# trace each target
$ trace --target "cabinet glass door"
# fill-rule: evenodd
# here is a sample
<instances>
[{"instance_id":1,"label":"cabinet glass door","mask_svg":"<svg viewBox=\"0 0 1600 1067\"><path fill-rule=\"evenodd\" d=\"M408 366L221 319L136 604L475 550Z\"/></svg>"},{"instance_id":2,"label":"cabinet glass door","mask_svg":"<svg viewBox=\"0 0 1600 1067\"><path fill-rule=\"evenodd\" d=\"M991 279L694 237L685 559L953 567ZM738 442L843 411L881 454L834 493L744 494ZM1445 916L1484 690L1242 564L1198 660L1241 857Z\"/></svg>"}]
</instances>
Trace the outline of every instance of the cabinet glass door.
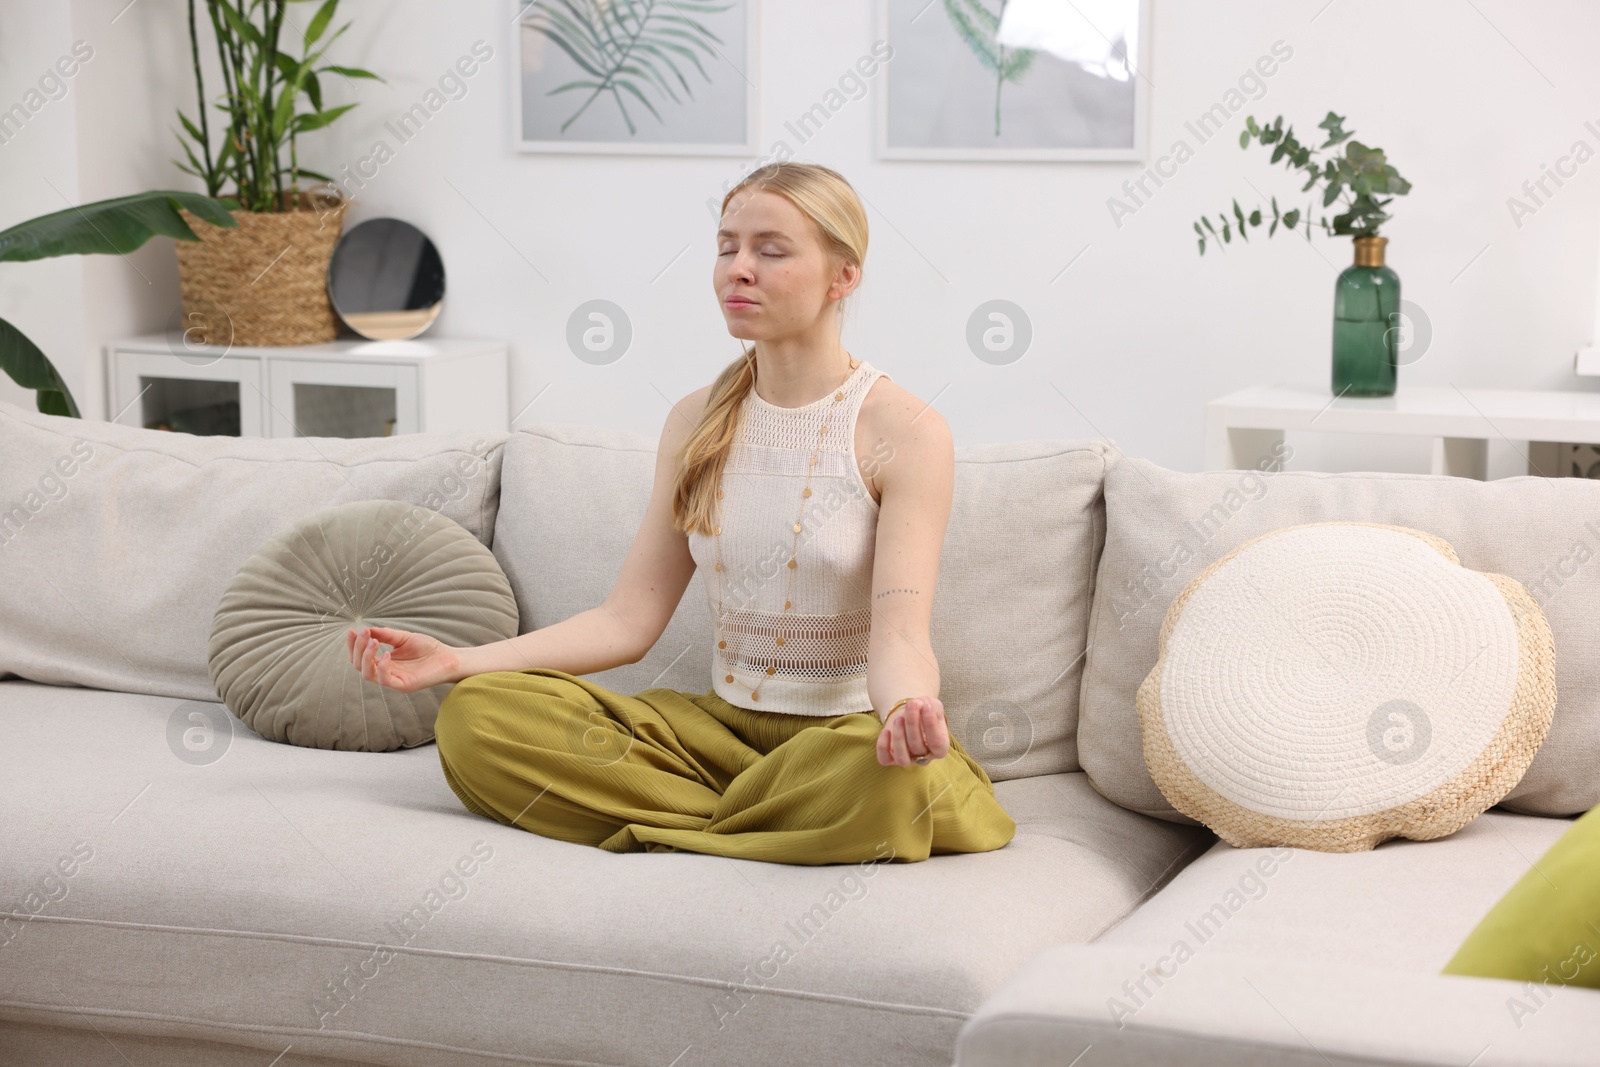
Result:
<instances>
[{"instance_id":1,"label":"cabinet glass door","mask_svg":"<svg viewBox=\"0 0 1600 1067\"><path fill-rule=\"evenodd\" d=\"M378 437L417 432L417 378L415 366L377 363L275 359L269 362L269 421L272 436L295 437Z\"/></svg>"},{"instance_id":2,"label":"cabinet glass door","mask_svg":"<svg viewBox=\"0 0 1600 1067\"><path fill-rule=\"evenodd\" d=\"M112 420L125 425L203 435L260 436L263 430L262 417L264 394L259 360L251 358L220 359L212 363L200 363L173 353L116 352Z\"/></svg>"}]
</instances>

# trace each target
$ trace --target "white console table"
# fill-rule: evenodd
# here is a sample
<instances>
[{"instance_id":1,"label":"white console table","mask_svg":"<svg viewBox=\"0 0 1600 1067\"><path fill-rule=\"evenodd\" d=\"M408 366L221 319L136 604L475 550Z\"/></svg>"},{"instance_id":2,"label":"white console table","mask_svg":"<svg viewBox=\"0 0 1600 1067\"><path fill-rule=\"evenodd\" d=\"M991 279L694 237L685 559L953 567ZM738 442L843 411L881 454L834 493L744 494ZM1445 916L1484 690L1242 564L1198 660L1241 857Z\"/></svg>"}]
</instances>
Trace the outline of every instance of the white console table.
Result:
<instances>
[{"instance_id":1,"label":"white console table","mask_svg":"<svg viewBox=\"0 0 1600 1067\"><path fill-rule=\"evenodd\" d=\"M215 347L189 343L177 332L131 338L106 345L109 418L123 424L209 434L280 437L311 436L364 437L429 431L504 432L507 428L507 342L493 339L435 338L378 341L355 339L293 346Z\"/></svg>"},{"instance_id":2,"label":"white console table","mask_svg":"<svg viewBox=\"0 0 1600 1067\"><path fill-rule=\"evenodd\" d=\"M1275 463L1286 430L1412 435L1433 438L1432 473L1484 479L1487 473L1487 442L1494 438L1529 442L1530 475L1557 471L1563 445L1600 444L1600 392L1481 389L1401 385L1393 396L1376 398L1336 397L1325 387L1280 385L1250 387L1208 402L1205 412L1205 469L1244 469Z\"/></svg>"}]
</instances>

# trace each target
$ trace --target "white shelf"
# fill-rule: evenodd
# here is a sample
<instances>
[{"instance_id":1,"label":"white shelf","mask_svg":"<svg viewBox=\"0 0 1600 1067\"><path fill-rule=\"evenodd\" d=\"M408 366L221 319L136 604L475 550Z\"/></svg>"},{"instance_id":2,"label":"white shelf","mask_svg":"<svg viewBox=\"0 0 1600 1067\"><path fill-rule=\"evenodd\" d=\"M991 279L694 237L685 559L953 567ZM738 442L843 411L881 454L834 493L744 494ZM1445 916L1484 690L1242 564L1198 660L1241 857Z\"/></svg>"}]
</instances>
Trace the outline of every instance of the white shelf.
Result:
<instances>
[{"instance_id":1,"label":"white shelf","mask_svg":"<svg viewBox=\"0 0 1600 1067\"><path fill-rule=\"evenodd\" d=\"M229 416L236 401L238 433L245 436L373 436L418 432L506 432L509 421L507 406L507 342L493 339L437 338L374 341L354 339L295 346L210 346L187 344L180 332L133 337L107 345L108 418L136 427L182 415L186 404L192 425L198 413ZM208 428L193 432L229 432Z\"/></svg>"},{"instance_id":2,"label":"white shelf","mask_svg":"<svg viewBox=\"0 0 1600 1067\"><path fill-rule=\"evenodd\" d=\"M1449 386L1400 386L1392 397L1336 397L1325 387L1279 385L1250 387L1211 401L1206 405L1205 469L1244 469L1275 461L1285 431L1347 432L1421 436L1434 438L1433 472L1482 479L1486 477L1488 440L1499 438L1545 446L1535 450L1548 457L1556 444L1600 444L1600 393L1584 392L1489 389L1459 389ZM1542 470L1549 462L1534 462Z\"/></svg>"},{"instance_id":3,"label":"white shelf","mask_svg":"<svg viewBox=\"0 0 1600 1067\"><path fill-rule=\"evenodd\" d=\"M181 334L176 333L143 335L118 341L113 346L121 350L163 353L182 351L204 354L227 352L236 356L269 357L274 360L326 360L419 363L439 363L506 351L507 342L496 339L447 338L424 337L406 340L381 340L343 339L325 343L287 346L231 346L227 348L183 344Z\"/></svg>"}]
</instances>

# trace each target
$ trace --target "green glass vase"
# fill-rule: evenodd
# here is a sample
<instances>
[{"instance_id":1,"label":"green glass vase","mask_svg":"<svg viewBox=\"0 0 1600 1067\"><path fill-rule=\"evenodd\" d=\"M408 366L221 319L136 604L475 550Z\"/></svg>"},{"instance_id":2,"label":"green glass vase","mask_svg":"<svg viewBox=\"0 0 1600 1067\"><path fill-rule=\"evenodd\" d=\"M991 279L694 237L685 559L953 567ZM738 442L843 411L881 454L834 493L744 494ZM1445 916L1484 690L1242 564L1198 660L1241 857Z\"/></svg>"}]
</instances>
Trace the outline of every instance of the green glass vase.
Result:
<instances>
[{"instance_id":1,"label":"green glass vase","mask_svg":"<svg viewBox=\"0 0 1600 1067\"><path fill-rule=\"evenodd\" d=\"M1333 326L1332 392L1336 396L1390 396L1395 393L1399 328L1400 281L1397 274L1384 264L1384 247L1388 238L1377 236L1354 237L1355 262L1340 273L1336 283Z\"/></svg>"}]
</instances>

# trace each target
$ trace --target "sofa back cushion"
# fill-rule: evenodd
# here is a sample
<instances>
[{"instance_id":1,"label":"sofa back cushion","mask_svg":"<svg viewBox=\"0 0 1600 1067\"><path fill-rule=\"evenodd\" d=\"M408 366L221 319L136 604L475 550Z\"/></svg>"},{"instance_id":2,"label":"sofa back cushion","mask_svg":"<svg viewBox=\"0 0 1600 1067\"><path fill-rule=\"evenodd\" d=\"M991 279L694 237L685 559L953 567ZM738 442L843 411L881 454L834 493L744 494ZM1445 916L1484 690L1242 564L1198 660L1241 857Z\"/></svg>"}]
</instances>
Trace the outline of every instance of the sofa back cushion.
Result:
<instances>
[{"instance_id":1,"label":"sofa back cushion","mask_svg":"<svg viewBox=\"0 0 1600 1067\"><path fill-rule=\"evenodd\" d=\"M1524 584L1549 621L1555 644L1556 707L1547 740L1501 806L1531 815L1572 815L1600 804L1600 659L1593 651L1600 619L1600 484L1586 479L1522 476L1483 481L1448 476L1371 472L1333 473L1256 469L1187 473L1168 470L1141 458L1114 455L1105 479L1106 535L1098 570L1083 683L1079 741L1081 764L1098 790L1126 808L1187 823L1158 790L1143 759L1136 692L1158 658L1158 632L1170 604L1193 577L1236 547L1264 533L1305 522L1364 521L1411 527L1442 537L1454 547L1464 568L1506 575Z\"/></svg>"},{"instance_id":2,"label":"sofa back cushion","mask_svg":"<svg viewBox=\"0 0 1600 1067\"><path fill-rule=\"evenodd\" d=\"M395 499L440 512L489 545L498 499L500 449L507 434L413 434L384 438L250 438L192 435L48 415L0 401L0 677L14 675L35 681L209 701L218 699L208 668L207 647L213 616L225 588L257 546L326 506L362 499Z\"/></svg>"},{"instance_id":3,"label":"sofa back cushion","mask_svg":"<svg viewBox=\"0 0 1600 1067\"><path fill-rule=\"evenodd\" d=\"M1102 477L1108 448L1100 439L1000 443L957 448L954 495L933 606L931 640L941 670L941 696L952 733L995 781L1076 770L1077 703L1095 562L1103 536ZM648 504L655 464L655 440L634 432L563 424L543 424L515 432L506 444L493 549L513 587L523 632L550 625L602 603L610 593ZM711 689L712 625L701 574L695 574L662 636L642 661L593 674L596 683L629 695L653 686L700 694Z\"/></svg>"}]
</instances>

